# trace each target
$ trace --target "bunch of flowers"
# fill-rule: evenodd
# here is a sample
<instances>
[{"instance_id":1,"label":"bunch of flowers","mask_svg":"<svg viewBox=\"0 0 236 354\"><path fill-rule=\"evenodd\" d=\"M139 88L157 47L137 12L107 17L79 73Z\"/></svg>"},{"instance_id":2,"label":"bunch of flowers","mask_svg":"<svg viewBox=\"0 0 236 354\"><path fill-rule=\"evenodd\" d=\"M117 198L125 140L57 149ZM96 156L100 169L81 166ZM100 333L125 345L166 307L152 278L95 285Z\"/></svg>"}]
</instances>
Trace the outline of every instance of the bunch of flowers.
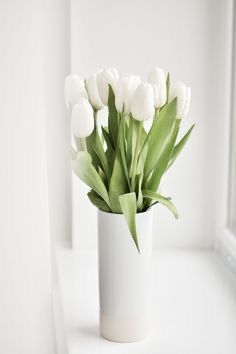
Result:
<instances>
[{"instance_id":1,"label":"bunch of flowers","mask_svg":"<svg viewBox=\"0 0 236 354\"><path fill-rule=\"evenodd\" d=\"M113 213L123 213L138 251L139 247L135 223L135 217L136 213L144 212L155 203L161 203L170 209L176 218L178 217L177 211L171 200L158 192L163 175L172 166L191 133L194 124L182 138L178 140L178 135L182 118L186 116L189 110L191 89L182 83L170 84L169 74L166 76L163 70L155 67L149 74L146 82L142 82L139 76L133 75L120 75L115 68L100 71L83 80L75 75L69 75L65 81L65 99L67 107L71 110L71 126L75 141L76 149L72 149L72 164L75 174L92 189L88 193L89 200L98 208L103 211ZM108 107L108 124L99 128L97 120L97 112L106 106ZM152 120L151 128L147 132L143 123L148 120Z\"/></svg>"}]
</instances>

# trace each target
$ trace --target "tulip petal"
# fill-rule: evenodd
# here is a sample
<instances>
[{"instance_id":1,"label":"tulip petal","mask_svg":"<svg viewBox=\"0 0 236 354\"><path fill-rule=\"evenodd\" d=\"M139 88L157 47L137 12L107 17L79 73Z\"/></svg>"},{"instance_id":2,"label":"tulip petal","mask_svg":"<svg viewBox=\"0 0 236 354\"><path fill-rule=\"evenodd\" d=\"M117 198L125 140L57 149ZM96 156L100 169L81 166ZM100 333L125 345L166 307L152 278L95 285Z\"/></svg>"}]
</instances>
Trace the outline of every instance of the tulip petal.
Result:
<instances>
[{"instance_id":1,"label":"tulip petal","mask_svg":"<svg viewBox=\"0 0 236 354\"><path fill-rule=\"evenodd\" d=\"M119 75L116 69L114 68L110 68L112 69L106 69L102 71L97 75L97 79L98 91L101 98L102 103L105 105L109 104L108 103L109 87L110 84L114 92L119 76Z\"/></svg>"},{"instance_id":2,"label":"tulip petal","mask_svg":"<svg viewBox=\"0 0 236 354\"><path fill-rule=\"evenodd\" d=\"M183 118L188 112L190 103L191 93L191 89L182 83L180 82L175 84L170 87L170 94L169 96L170 100L171 100L176 97L177 97L178 102L177 105L177 115L179 118Z\"/></svg>"},{"instance_id":3,"label":"tulip petal","mask_svg":"<svg viewBox=\"0 0 236 354\"><path fill-rule=\"evenodd\" d=\"M154 102L155 108L159 108L163 106L166 102L167 98L167 91L165 73L163 69L155 67L149 74L148 77L148 82L153 85Z\"/></svg>"},{"instance_id":4,"label":"tulip petal","mask_svg":"<svg viewBox=\"0 0 236 354\"><path fill-rule=\"evenodd\" d=\"M78 103L81 98L87 98L87 95L84 82L79 76L70 74L72 75L67 76L65 80L65 102L68 109L73 107L74 105Z\"/></svg>"},{"instance_id":5,"label":"tulip petal","mask_svg":"<svg viewBox=\"0 0 236 354\"><path fill-rule=\"evenodd\" d=\"M86 80L86 86L89 97L89 99L92 105L95 110L99 110L103 108L104 106L100 97L98 89L97 81L97 77L98 73L97 74L93 74L88 78Z\"/></svg>"},{"instance_id":6,"label":"tulip petal","mask_svg":"<svg viewBox=\"0 0 236 354\"><path fill-rule=\"evenodd\" d=\"M94 125L93 110L88 100L84 98L81 98L78 104L75 104L72 110L71 128L73 133L76 137L83 138L89 136L92 132L94 128Z\"/></svg>"},{"instance_id":7,"label":"tulip petal","mask_svg":"<svg viewBox=\"0 0 236 354\"><path fill-rule=\"evenodd\" d=\"M141 83L136 90L133 97L131 104L131 111L133 118L140 121L144 121L152 118L154 114L154 106L153 89L151 84L149 84Z\"/></svg>"}]
</instances>

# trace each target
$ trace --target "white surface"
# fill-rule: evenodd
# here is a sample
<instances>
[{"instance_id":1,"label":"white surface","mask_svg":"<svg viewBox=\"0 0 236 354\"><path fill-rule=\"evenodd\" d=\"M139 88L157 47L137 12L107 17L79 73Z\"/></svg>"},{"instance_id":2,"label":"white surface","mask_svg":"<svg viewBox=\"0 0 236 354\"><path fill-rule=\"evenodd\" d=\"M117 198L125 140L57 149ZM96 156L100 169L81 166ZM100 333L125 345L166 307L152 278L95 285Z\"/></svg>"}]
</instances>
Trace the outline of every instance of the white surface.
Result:
<instances>
[{"instance_id":1,"label":"white surface","mask_svg":"<svg viewBox=\"0 0 236 354\"><path fill-rule=\"evenodd\" d=\"M141 342L127 344L110 342L99 336L98 323L98 301L97 262L96 251L86 251L76 252L69 249L60 249L57 254L59 282L65 331L65 342L67 346L68 354L104 354L108 353L125 354L178 354L236 354L236 281L213 252L204 252L164 251L155 253L153 259L153 311L154 323L151 337Z\"/></svg>"},{"instance_id":2,"label":"white surface","mask_svg":"<svg viewBox=\"0 0 236 354\"><path fill-rule=\"evenodd\" d=\"M150 331L151 313L150 304L151 286L150 269L151 265L152 243L152 231L153 211L149 210L144 213L139 213L136 217L136 226L139 243L140 255L138 252L127 225L125 218L120 214L115 214L98 211L98 231L99 275L100 301L100 314L101 332L104 337L119 342L133 342L142 339L148 335Z\"/></svg>"},{"instance_id":3,"label":"white surface","mask_svg":"<svg viewBox=\"0 0 236 354\"><path fill-rule=\"evenodd\" d=\"M155 245L185 247L212 247L216 220L215 209L219 203L216 184L221 168L216 172L218 149L222 151L222 129L225 123L225 109L228 105L226 85L227 53L231 48L227 40L230 29L227 24L231 14L230 9L231 0L177 0L140 0L121 1L107 0L71 0L71 49L72 71L85 76L101 67L116 66L122 72L140 73L144 77L155 63L172 73L173 78L184 82L192 87L192 101L189 115L183 123L186 127L196 120L196 127L187 146L166 179L163 190L166 195L171 196L179 211L180 218L177 222L167 209L162 206L155 207L155 231L158 236L154 241ZM96 210L89 201L85 193L85 188L76 176L73 180L74 214L74 233L76 245L94 248L96 240L93 236L96 232Z\"/></svg>"},{"instance_id":4,"label":"white surface","mask_svg":"<svg viewBox=\"0 0 236 354\"><path fill-rule=\"evenodd\" d=\"M0 110L0 158L1 162L0 185L0 209L1 213L0 224L0 353L9 354L53 354L55 349L51 305L51 280L50 247L46 150L45 135L43 82L44 74L43 70L42 25L42 5L40 1L25 0L21 1L9 0L0 2L0 95L1 99Z\"/></svg>"}]
</instances>

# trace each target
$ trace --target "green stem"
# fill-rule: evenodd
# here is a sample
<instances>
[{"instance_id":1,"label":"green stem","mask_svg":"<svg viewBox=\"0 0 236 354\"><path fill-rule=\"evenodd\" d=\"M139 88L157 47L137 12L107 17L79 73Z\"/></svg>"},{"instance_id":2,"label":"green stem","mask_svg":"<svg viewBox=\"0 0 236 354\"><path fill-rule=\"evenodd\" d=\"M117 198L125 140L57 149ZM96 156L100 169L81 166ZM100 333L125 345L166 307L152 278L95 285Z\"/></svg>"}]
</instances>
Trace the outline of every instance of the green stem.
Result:
<instances>
[{"instance_id":1,"label":"green stem","mask_svg":"<svg viewBox=\"0 0 236 354\"><path fill-rule=\"evenodd\" d=\"M138 130L136 143L135 150L134 159L132 168L131 179L131 188L133 192L135 189L135 180L137 169L138 159L139 151L139 147L141 135L142 130L143 122L138 122Z\"/></svg>"},{"instance_id":2,"label":"green stem","mask_svg":"<svg viewBox=\"0 0 236 354\"><path fill-rule=\"evenodd\" d=\"M148 133L140 150L138 158L138 163L139 161L139 160L146 145L151 135L153 126L154 125L154 121L156 120L159 113L159 109L155 109L155 113L151 128L150 129Z\"/></svg>"},{"instance_id":3,"label":"green stem","mask_svg":"<svg viewBox=\"0 0 236 354\"><path fill-rule=\"evenodd\" d=\"M96 131L97 128L97 112L95 109L94 114L94 127Z\"/></svg>"},{"instance_id":4,"label":"green stem","mask_svg":"<svg viewBox=\"0 0 236 354\"><path fill-rule=\"evenodd\" d=\"M113 164L115 161L115 159L119 150L120 146L120 141L122 133L123 127L123 113L118 113L118 119L119 121L118 130L117 143L115 149L114 155L114 159Z\"/></svg>"}]
</instances>

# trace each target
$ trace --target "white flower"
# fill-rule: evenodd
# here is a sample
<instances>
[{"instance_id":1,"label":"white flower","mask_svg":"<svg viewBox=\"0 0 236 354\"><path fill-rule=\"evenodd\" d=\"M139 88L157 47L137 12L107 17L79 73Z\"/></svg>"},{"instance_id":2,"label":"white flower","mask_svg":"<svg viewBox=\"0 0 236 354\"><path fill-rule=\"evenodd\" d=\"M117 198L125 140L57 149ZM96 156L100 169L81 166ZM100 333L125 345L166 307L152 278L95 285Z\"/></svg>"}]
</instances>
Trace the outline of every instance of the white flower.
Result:
<instances>
[{"instance_id":1,"label":"white flower","mask_svg":"<svg viewBox=\"0 0 236 354\"><path fill-rule=\"evenodd\" d=\"M145 83L141 83L136 90L133 97L131 104L131 111L132 115L136 120L143 121L147 120L152 118L154 114L154 106L153 89L151 84Z\"/></svg>"},{"instance_id":2,"label":"white flower","mask_svg":"<svg viewBox=\"0 0 236 354\"><path fill-rule=\"evenodd\" d=\"M153 85L154 103L155 108L159 108L163 106L166 102L167 98L166 83L166 79L164 70L160 68L155 67L149 74L148 77L148 82Z\"/></svg>"},{"instance_id":3,"label":"white flower","mask_svg":"<svg viewBox=\"0 0 236 354\"><path fill-rule=\"evenodd\" d=\"M72 75L67 76L65 80L65 102L68 109L73 107L76 103L78 103L81 97L83 97L87 98L87 95L84 82L79 76L70 74Z\"/></svg>"},{"instance_id":4,"label":"white flower","mask_svg":"<svg viewBox=\"0 0 236 354\"><path fill-rule=\"evenodd\" d=\"M115 90L116 84L119 78L119 75L116 69L114 68L109 68L111 69L106 69L97 74L97 80L98 90L102 103L107 106L108 102L109 86L110 84L114 92Z\"/></svg>"},{"instance_id":5,"label":"white flower","mask_svg":"<svg viewBox=\"0 0 236 354\"><path fill-rule=\"evenodd\" d=\"M190 104L191 94L191 88L180 82L179 82L170 87L170 91L169 98L170 101L177 97L177 116L178 118L182 118L186 116L188 113Z\"/></svg>"},{"instance_id":6,"label":"white flower","mask_svg":"<svg viewBox=\"0 0 236 354\"><path fill-rule=\"evenodd\" d=\"M92 105L95 110L99 110L103 108L104 106L101 100L98 89L97 78L98 74L102 71L100 71L92 75L86 79L86 86L89 97L89 99Z\"/></svg>"},{"instance_id":7,"label":"white flower","mask_svg":"<svg viewBox=\"0 0 236 354\"><path fill-rule=\"evenodd\" d=\"M94 128L93 108L89 102L86 98L81 98L79 102L73 106L72 112L71 127L72 131L75 136L80 138L84 138L90 135L92 132Z\"/></svg>"},{"instance_id":8,"label":"white flower","mask_svg":"<svg viewBox=\"0 0 236 354\"><path fill-rule=\"evenodd\" d=\"M129 114L131 110L131 104L132 98L136 89L140 83L141 81L140 77L139 76L131 75L122 75L118 81L115 92L115 103L116 107L119 112L123 112L122 111L124 107L124 112Z\"/></svg>"}]
</instances>

